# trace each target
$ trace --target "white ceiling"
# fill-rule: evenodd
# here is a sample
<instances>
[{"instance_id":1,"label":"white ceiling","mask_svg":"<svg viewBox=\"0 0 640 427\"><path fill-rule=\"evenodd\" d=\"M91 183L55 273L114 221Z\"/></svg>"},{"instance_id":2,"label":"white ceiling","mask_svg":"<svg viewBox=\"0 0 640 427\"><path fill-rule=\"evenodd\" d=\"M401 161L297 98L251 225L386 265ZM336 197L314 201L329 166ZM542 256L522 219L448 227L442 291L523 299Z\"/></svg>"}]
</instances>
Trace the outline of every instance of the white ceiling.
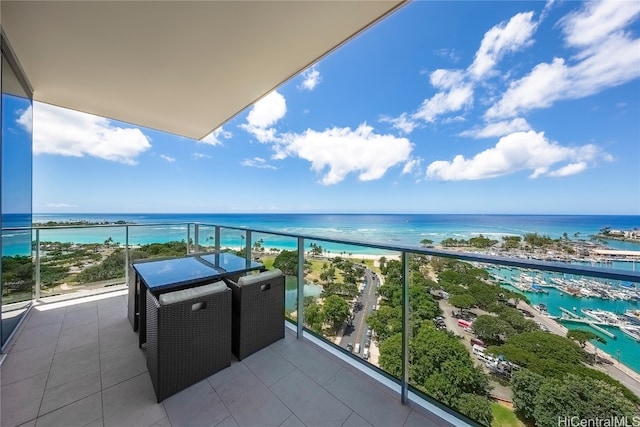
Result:
<instances>
[{"instance_id":1,"label":"white ceiling","mask_svg":"<svg viewBox=\"0 0 640 427\"><path fill-rule=\"evenodd\" d=\"M34 91L34 100L198 139L203 137L288 79L303 70L346 41L400 6L403 1L70 1L3 1L1 5L2 27Z\"/></svg>"}]
</instances>

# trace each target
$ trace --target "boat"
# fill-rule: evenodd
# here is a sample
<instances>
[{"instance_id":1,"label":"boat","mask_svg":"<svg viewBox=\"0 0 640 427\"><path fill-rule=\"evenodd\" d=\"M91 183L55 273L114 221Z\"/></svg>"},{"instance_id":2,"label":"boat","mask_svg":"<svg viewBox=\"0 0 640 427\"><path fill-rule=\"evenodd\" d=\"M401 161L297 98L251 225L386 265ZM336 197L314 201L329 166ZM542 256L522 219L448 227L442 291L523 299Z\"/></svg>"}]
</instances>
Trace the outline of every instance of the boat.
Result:
<instances>
[{"instance_id":1,"label":"boat","mask_svg":"<svg viewBox=\"0 0 640 427\"><path fill-rule=\"evenodd\" d=\"M631 326L619 326L619 329L628 336L633 339L637 342L640 342L640 328L635 327Z\"/></svg>"}]
</instances>

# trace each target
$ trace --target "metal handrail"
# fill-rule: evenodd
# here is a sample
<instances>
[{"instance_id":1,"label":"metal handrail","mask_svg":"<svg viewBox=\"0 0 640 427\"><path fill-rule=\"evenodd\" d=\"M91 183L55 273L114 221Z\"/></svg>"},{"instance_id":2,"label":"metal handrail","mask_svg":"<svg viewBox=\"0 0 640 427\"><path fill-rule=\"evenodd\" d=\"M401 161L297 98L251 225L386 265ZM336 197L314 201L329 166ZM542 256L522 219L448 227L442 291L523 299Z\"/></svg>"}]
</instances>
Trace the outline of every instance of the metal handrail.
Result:
<instances>
[{"instance_id":1,"label":"metal handrail","mask_svg":"<svg viewBox=\"0 0 640 427\"><path fill-rule=\"evenodd\" d=\"M134 224L98 224L59 226L43 226L3 228L2 231L35 231L38 248L36 248L36 296L40 295L40 269L39 243L41 230L50 230L125 227L125 260L129 263L129 227L151 227L185 225L186 229L187 241L191 241L192 225L195 250L199 249L201 227L214 227L215 251L221 250L221 230L236 230L244 233L246 259L251 259L252 236L256 233L293 238L297 240L298 260L297 336L301 339L304 335L304 306L303 301L305 240L307 240L378 249L399 254L403 267L402 283L403 291L403 315L402 374L400 381L401 390L400 397L402 402L407 403L409 399L409 344L408 275L409 254L415 254L455 259L484 264L533 269L561 273L640 283L640 272L608 268L585 266L560 262L481 254L405 245L395 245L380 243L284 232L276 230L234 226L195 222L185 223L164 223ZM129 269L125 267L125 279Z\"/></svg>"}]
</instances>

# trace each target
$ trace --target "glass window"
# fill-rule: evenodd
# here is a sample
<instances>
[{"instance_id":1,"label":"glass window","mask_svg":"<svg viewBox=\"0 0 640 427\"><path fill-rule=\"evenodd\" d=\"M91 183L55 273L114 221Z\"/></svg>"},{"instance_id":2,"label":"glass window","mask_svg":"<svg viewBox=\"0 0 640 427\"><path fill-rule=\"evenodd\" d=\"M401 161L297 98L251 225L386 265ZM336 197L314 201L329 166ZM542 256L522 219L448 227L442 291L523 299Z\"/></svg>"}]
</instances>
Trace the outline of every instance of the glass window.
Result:
<instances>
[{"instance_id":1,"label":"glass window","mask_svg":"<svg viewBox=\"0 0 640 427\"><path fill-rule=\"evenodd\" d=\"M4 345L33 299L34 273L31 250L32 244L32 233L30 228L32 223L32 102L6 57L3 49L1 74L2 78L1 119L2 125L1 148L0 183L1 192L2 258L0 274L2 317L0 326L2 343Z\"/></svg>"}]
</instances>

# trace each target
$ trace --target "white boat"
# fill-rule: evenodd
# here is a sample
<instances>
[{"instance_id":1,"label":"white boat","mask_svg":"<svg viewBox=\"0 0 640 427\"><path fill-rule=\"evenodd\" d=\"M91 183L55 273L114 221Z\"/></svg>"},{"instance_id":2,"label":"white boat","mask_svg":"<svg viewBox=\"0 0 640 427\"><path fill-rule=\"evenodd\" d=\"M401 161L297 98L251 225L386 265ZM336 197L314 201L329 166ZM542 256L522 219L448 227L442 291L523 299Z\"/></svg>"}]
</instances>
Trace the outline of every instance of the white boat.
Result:
<instances>
[{"instance_id":1,"label":"white boat","mask_svg":"<svg viewBox=\"0 0 640 427\"><path fill-rule=\"evenodd\" d=\"M640 329L632 326L619 326L620 330L628 336L638 342L640 342Z\"/></svg>"}]
</instances>

